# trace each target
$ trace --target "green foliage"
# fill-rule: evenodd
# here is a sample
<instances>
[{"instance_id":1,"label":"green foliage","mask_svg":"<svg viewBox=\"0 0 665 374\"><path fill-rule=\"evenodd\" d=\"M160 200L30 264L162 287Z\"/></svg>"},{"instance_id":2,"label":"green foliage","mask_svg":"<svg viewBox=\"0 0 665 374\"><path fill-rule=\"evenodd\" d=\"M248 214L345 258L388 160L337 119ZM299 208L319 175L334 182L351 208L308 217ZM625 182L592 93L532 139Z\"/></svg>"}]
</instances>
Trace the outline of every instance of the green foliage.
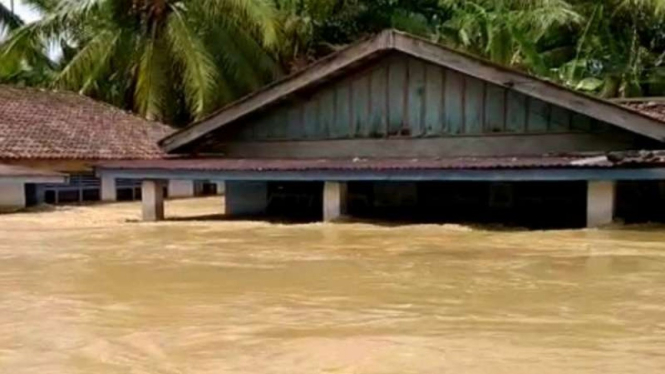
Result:
<instances>
[{"instance_id":1,"label":"green foliage","mask_svg":"<svg viewBox=\"0 0 665 374\"><path fill-rule=\"evenodd\" d=\"M262 0L59 0L40 21L22 26L13 31L0 50L3 56L16 56L24 65L28 59L25 45L62 45L63 55L47 84L77 91L134 110L147 118L173 122L184 122L200 118L234 98L256 88L273 78L279 72L269 56L278 39L273 7Z\"/></svg>"},{"instance_id":2,"label":"green foliage","mask_svg":"<svg viewBox=\"0 0 665 374\"><path fill-rule=\"evenodd\" d=\"M145 117L180 124L199 119L229 102L277 78L284 71L296 70L346 45L387 28L397 28L482 57L491 61L521 69L579 90L605 97L665 94L665 0L236 0L31 0L31 4L41 10L45 17L35 23L25 24L5 7L0 6L0 27L9 30L5 41L0 44L0 82L59 87L74 90L137 112Z\"/></svg>"},{"instance_id":3,"label":"green foliage","mask_svg":"<svg viewBox=\"0 0 665 374\"><path fill-rule=\"evenodd\" d=\"M278 53L283 66L288 69L295 70L346 45L387 28L395 28L427 37L433 33L439 20L447 17L447 10L439 6L438 0L273 0L277 9L283 37L280 43Z\"/></svg>"}]
</instances>

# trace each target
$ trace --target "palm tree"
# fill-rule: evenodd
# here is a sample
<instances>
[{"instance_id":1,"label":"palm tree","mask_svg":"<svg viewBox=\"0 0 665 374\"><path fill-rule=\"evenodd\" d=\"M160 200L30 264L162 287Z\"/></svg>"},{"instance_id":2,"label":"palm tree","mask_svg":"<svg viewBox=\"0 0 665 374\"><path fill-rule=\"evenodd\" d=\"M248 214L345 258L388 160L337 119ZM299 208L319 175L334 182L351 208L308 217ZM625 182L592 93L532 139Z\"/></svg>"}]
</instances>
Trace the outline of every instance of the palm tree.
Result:
<instances>
[{"instance_id":1,"label":"palm tree","mask_svg":"<svg viewBox=\"0 0 665 374\"><path fill-rule=\"evenodd\" d=\"M440 14L446 11L437 5L439 0L273 0L277 9L282 36L279 45L279 55L282 63L286 69L295 70L342 47L359 39L378 32L386 28L394 28L428 37L433 30L434 20L440 19Z\"/></svg>"},{"instance_id":2,"label":"palm tree","mask_svg":"<svg viewBox=\"0 0 665 374\"><path fill-rule=\"evenodd\" d=\"M46 83L54 67L53 61L50 60L47 55L47 49L41 41L34 40L29 43L23 43L19 49L5 53L0 53L0 83L7 83L27 85L42 85ZM13 0L8 8L0 3L0 43L7 33L11 33L25 25L25 23L14 11L14 3ZM44 12L51 6L54 0L24 0L23 3L32 7L37 11ZM5 32L3 36L3 28Z\"/></svg>"},{"instance_id":3,"label":"palm tree","mask_svg":"<svg viewBox=\"0 0 665 374\"><path fill-rule=\"evenodd\" d=\"M187 121L200 118L225 103L273 78L278 72L269 52L278 39L272 6L263 0L54 0L56 4L41 20L21 27L13 32L0 51L5 54L23 49L26 44L42 41L62 47L61 67L53 78L52 85L70 89L134 110L147 118L168 121Z\"/></svg>"},{"instance_id":4,"label":"palm tree","mask_svg":"<svg viewBox=\"0 0 665 374\"><path fill-rule=\"evenodd\" d=\"M5 27L11 30L20 27L23 23L21 19L15 14L14 9L14 5L13 0L11 1L9 9L4 5L0 3L0 28Z\"/></svg>"},{"instance_id":5,"label":"palm tree","mask_svg":"<svg viewBox=\"0 0 665 374\"><path fill-rule=\"evenodd\" d=\"M596 93L604 97L620 97L641 96L648 92L650 86L662 86L658 93L662 93L665 82L665 40L662 31L665 26L665 0L617 0L599 4L588 0L579 2L578 7L586 6L590 13L588 20L577 42L575 58L558 68L560 79L569 86Z\"/></svg>"},{"instance_id":6,"label":"palm tree","mask_svg":"<svg viewBox=\"0 0 665 374\"><path fill-rule=\"evenodd\" d=\"M571 4L564 0L443 0L443 4L450 9L452 15L450 19L444 21L439 29L438 37L439 41L484 57L494 62L510 66L519 66L543 76L549 75L549 69L544 52L554 49L559 46L542 45L565 27L579 23L583 19Z\"/></svg>"}]
</instances>

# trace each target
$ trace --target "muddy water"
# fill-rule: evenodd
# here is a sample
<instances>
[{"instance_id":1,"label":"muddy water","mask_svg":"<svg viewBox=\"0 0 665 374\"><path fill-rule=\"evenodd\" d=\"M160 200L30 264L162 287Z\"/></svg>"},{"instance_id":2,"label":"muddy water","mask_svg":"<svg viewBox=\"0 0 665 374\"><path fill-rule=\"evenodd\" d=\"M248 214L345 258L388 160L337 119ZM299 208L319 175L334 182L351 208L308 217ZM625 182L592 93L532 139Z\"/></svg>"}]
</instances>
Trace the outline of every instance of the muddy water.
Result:
<instances>
[{"instance_id":1,"label":"muddy water","mask_svg":"<svg viewBox=\"0 0 665 374\"><path fill-rule=\"evenodd\" d=\"M148 225L125 221L137 218L139 208L133 204L0 216L0 373L544 373L657 373L665 371L665 228L645 227L597 231L519 232L482 231L448 226L382 227L362 224L281 226L258 223L182 221ZM182 216L213 213L218 207L215 199L171 203L166 214Z\"/></svg>"}]
</instances>

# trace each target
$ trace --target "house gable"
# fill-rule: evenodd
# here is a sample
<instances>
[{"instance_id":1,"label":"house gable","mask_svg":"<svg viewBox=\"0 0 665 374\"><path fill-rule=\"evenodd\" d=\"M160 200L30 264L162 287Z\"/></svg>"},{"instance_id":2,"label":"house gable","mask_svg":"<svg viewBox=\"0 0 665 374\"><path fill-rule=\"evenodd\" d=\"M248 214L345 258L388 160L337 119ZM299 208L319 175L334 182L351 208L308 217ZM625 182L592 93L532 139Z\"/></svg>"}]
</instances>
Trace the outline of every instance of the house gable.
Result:
<instances>
[{"instance_id":1,"label":"house gable","mask_svg":"<svg viewBox=\"0 0 665 374\"><path fill-rule=\"evenodd\" d=\"M479 79L405 55L392 55L353 75L325 85L307 94L289 100L269 110L228 126L215 133L216 140L255 141L298 141L348 139L419 138L513 134L603 133L619 131L607 123Z\"/></svg>"},{"instance_id":2,"label":"house gable","mask_svg":"<svg viewBox=\"0 0 665 374\"><path fill-rule=\"evenodd\" d=\"M294 77L232 105L220 113L165 140L162 145L173 152L220 153L231 156L251 157L257 150L261 157L401 156L405 157L525 153L605 151L655 147L658 143L646 138L663 139L665 125L612 104L575 93L561 87L508 70L517 77L496 76L497 67L430 43L389 31L371 41L349 48L346 53L362 47L363 58L351 59L342 52L336 59L347 58L331 70L327 66L307 69L300 78ZM525 142L535 143L519 151L515 146ZM309 83L289 87L304 76ZM281 95L270 97L271 91L281 88ZM315 74L327 71L324 78ZM290 149L280 151L280 144ZM432 55L443 50L444 55ZM348 140L344 146L339 140Z\"/></svg>"}]
</instances>

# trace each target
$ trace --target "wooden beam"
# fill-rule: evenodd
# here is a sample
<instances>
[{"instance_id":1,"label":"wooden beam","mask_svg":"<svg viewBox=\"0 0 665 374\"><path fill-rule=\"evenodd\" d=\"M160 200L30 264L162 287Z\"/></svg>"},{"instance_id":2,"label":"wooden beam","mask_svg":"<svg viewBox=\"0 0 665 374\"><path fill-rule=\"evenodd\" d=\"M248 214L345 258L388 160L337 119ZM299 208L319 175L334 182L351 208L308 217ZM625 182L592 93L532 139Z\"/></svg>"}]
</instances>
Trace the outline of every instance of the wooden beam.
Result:
<instances>
[{"instance_id":1,"label":"wooden beam","mask_svg":"<svg viewBox=\"0 0 665 374\"><path fill-rule=\"evenodd\" d=\"M222 143L215 150L226 157L237 158L295 158L299 159L316 158L352 158L356 157L377 158L426 158L469 156L510 156L582 152L599 152L637 149L637 137L625 136L618 134L570 134L501 135L473 136L456 136L437 138L350 139L340 140L308 141L239 142Z\"/></svg>"}]
</instances>

